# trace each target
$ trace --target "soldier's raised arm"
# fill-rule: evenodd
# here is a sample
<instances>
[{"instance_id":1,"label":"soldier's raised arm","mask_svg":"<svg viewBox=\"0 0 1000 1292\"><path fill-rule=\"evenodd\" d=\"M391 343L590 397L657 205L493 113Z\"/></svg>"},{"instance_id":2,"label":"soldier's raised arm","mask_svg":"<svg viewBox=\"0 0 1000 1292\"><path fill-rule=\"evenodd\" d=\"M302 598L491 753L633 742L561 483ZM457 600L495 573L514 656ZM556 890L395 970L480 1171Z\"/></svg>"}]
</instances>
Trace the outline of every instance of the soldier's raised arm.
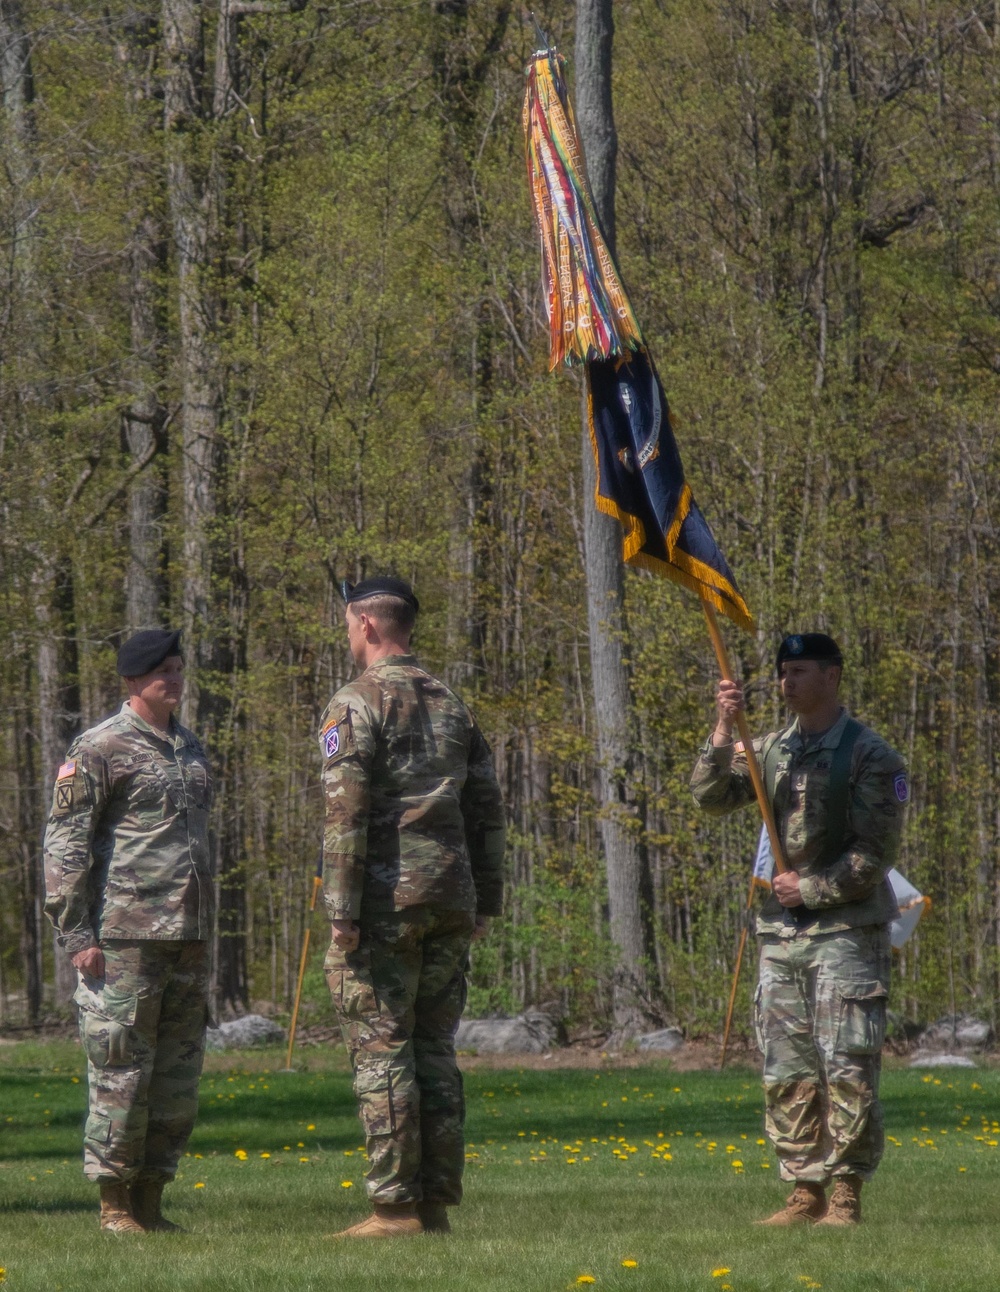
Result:
<instances>
[{"instance_id":1,"label":"soldier's raised arm","mask_svg":"<svg viewBox=\"0 0 1000 1292\"><path fill-rule=\"evenodd\" d=\"M744 704L742 688L738 682L722 679L719 683L716 698L717 714L715 728L702 748L693 770L690 783L691 791L700 807L711 815L724 815L754 801L755 794L746 758L741 747L733 744L733 729ZM760 753L759 744L755 741L755 749Z\"/></svg>"}]
</instances>

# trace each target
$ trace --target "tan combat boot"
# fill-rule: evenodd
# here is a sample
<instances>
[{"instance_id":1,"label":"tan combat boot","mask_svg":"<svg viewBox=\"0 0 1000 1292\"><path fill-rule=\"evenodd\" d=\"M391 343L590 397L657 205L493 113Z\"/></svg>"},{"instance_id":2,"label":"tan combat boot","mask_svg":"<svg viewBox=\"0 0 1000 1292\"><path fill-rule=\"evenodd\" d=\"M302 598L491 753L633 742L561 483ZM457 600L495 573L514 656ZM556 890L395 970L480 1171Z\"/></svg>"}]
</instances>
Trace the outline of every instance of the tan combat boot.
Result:
<instances>
[{"instance_id":1,"label":"tan combat boot","mask_svg":"<svg viewBox=\"0 0 1000 1292\"><path fill-rule=\"evenodd\" d=\"M162 1215L161 1206L164 1181L142 1181L131 1186L129 1191L132 1215L146 1232L185 1232L182 1227L168 1220Z\"/></svg>"},{"instance_id":2,"label":"tan combat boot","mask_svg":"<svg viewBox=\"0 0 1000 1292\"><path fill-rule=\"evenodd\" d=\"M859 1176L850 1174L835 1178L832 1192L826 1214L818 1223L824 1225L842 1227L857 1226L861 1220L860 1198L863 1181Z\"/></svg>"},{"instance_id":3,"label":"tan combat boot","mask_svg":"<svg viewBox=\"0 0 1000 1292\"><path fill-rule=\"evenodd\" d=\"M826 1202L824 1186L813 1182L798 1181L784 1208L766 1218L755 1222L759 1225L774 1226L779 1227L818 1222L826 1211Z\"/></svg>"},{"instance_id":4,"label":"tan combat boot","mask_svg":"<svg viewBox=\"0 0 1000 1292\"><path fill-rule=\"evenodd\" d=\"M445 1204L427 1201L421 1201L416 1208L418 1216L426 1233L451 1234L451 1228Z\"/></svg>"},{"instance_id":5,"label":"tan combat boot","mask_svg":"<svg viewBox=\"0 0 1000 1292\"><path fill-rule=\"evenodd\" d=\"M424 1229L417 1212L416 1205L412 1203L402 1204L375 1204L373 1214L364 1220L355 1224L344 1230L331 1236L335 1239L350 1238L387 1238L415 1236L423 1233Z\"/></svg>"},{"instance_id":6,"label":"tan combat boot","mask_svg":"<svg viewBox=\"0 0 1000 1292\"><path fill-rule=\"evenodd\" d=\"M120 1181L103 1180L99 1182L100 1192L100 1229L117 1234L145 1232L142 1225L136 1220L132 1213L128 1186Z\"/></svg>"}]
</instances>

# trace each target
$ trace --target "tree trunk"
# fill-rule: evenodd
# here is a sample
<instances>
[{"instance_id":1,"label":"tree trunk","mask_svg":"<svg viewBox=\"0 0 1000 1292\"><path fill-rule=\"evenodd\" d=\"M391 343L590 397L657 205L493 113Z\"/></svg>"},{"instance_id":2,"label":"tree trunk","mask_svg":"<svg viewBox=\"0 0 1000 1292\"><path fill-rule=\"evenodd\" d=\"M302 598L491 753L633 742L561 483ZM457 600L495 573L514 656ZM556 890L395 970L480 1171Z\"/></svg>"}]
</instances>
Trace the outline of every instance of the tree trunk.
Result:
<instances>
[{"instance_id":1,"label":"tree trunk","mask_svg":"<svg viewBox=\"0 0 1000 1292\"><path fill-rule=\"evenodd\" d=\"M622 1040L642 1029L652 1017L647 966L652 945L650 921L652 891L643 841L644 812L636 774L637 745L633 737L633 708L628 664L625 653L626 632L621 531L617 521L599 512L594 504L596 476L585 396L582 405L582 451L584 494L584 540L592 681L598 738L601 829L606 863L611 936L620 956L613 992L615 1037ZM613 116L611 81L613 31L612 0L578 0L576 36L576 107L579 132L598 215L612 255L615 248L615 177L617 142Z\"/></svg>"},{"instance_id":2,"label":"tree trunk","mask_svg":"<svg viewBox=\"0 0 1000 1292\"><path fill-rule=\"evenodd\" d=\"M215 82L209 95L204 64L205 10L199 0L163 0L162 24L166 65L163 81L167 177L178 281L183 417L183 466L182 491L185 648L194 673L185 705L185 717L210 746L217 788L217 861L219 917L214 996L220 1009L244 1010L248 1004L245 946L245 892L240 831L235 821L236 759L241 742L236 737L231 683L236 655L228 632L222 632L216 601L228 574L222 505L225 458L221 429L224 381L219 335L222 305L217 255L225 185L217 116L227 111L232 89L234 36L228 0L220 5Z\"/></svg>"}]
</instances>

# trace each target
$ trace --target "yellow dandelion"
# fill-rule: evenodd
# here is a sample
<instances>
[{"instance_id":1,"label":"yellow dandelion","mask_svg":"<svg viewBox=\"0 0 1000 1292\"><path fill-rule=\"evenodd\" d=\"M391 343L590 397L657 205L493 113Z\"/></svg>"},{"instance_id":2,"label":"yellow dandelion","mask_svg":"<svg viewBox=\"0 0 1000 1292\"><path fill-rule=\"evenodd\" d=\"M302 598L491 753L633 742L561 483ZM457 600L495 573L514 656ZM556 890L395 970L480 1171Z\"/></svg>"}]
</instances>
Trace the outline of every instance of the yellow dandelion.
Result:
<instances>
[{"instance_id":1,"label":"yellow dandelion","mask_svg":"<svg viewBox=\"0 0 1000 1292\"><path fill-rule=\"evenodd\" d=\"M712 1271L711 1277L718 1278L723 1277L731 1273L731 1269L728 1267L718 1267Z\"/></svg>"},{"instance_id":2,"label":"yellow dandelion","mask_svg":"<svg viewBox=\"0 0 1000 1292\"><path fill-rule=\"evenodd\" d=\"M346 1189L353 1187L353 1181L349 1180L343 1180L341 1183L341 1187Z\"/></svg>"},{"instance_id":3,"label":"yellow dandelion","mask_svg":"<svg viewBox=\"0 0 1000 1292\"><path fill-rule=\"evenodd\" d=\"M202 1189L207 1186L205 1186L204 1182L197 1182L194 1186L195 1189Z\"/></svg>"},{"instance_id":4,"label":"yellow dandelion","mask_svg":"<svg viewBox=\"0 0 1000 1292\"><path fill-rule=\"evenodd\" d=\"M234 1154L235 1157L241 1161L247 1160L248 1155L245 1149L237 1149Z\"/></svg>"},{"instance_id":5,"label":"yellow dandelion","mask_svg":"<svg viewBox=\"0 0 1000 1292\"><path fill-rule=\"evenodd\" d=\"M621 1261L622 1268L633 1269L637 1268L638 1262L633 1259L625 1259Z\"/></svg>"},{"instance_id":6,"label":"yellow dandelion","mask_svg":"<svg viewBox=\"0 0 1000 1292\"><path fill-rule=\"evenodd\" d=\"M743 1168L743 1162L737 1159L733 1159L730 1165L734 1168Z\"/></svg>"},{"instance_id":7,"label":"yellow dandelion","mask_svg":"<svg viewBox=\"0 0 1000 1292\"><path fill-rule=\"evenodd\" d=\"M595 1277L589 1274L582 1274L577 1277L576 1282L577 1285L583 1285L596 1283Z\"/></svg>"},{"instance_id":8,"label":"yellow dandelion","mask_svg":"<svg viewBox=\"0 0 1000 1292\"><path fill-rule=\"evenodd\" d=\"M270 1159L271 1155L269 1152L260 1152L260 1158L265 1160Z\"/></svg>"},{"instance_id":9,"label":"yellow dandelion","mask_svg":"<svg viewBox=\"0 0 1000 1292\"><path fill-rule=\"evenodd\" d=\"M0 1267L0 1284L6 1280L6 1274L7 1272L5 1267Z\"/></svg>"},{"instance_id":10,"label":"yellow dandelion","mask_svg":"<svg viewBox=\"0 0 1000 1292\"><path fill-rule=\"evenodd\" d=\"M315 1124L311 1124L307 1125L307 1131L312 1131L316 1129Z\"/></svg>"},{"instance_id":11,"label":"yellow dandelion","mask_svg":"<svg viewBox=\"0 0 1000 1292\"><path fill-rule=\"evenodd\" d=\"M299 1158L299 1163L307 1163L311 1160L307 1157L303 1156Z\"/></svg>"}]
</instances>

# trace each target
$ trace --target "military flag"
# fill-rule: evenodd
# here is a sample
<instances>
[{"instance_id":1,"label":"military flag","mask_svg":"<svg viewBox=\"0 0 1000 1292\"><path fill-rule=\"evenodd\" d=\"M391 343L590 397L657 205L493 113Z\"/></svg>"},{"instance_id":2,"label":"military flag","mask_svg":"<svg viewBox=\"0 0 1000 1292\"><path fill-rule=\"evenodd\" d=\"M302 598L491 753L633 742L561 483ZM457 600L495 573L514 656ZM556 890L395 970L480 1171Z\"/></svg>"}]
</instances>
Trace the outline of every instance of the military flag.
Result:
<instances>
[{"instance_id":1,"label":"military flag","mask_svg":"<svg viewBox=\"0 0 1000 1292\"><path fill-rule=\"evenodd\" d=\"M603 236L586 179L576 127L563 72L564 61L554 48L539 49L529 66L523 115L529 181L541 243L546 307L550 326L550 370L560 365L584 365L588 395L589 422L597 469L596 506L603 512L617 517L623 526L623 557L627 563L660 573L698 593L709 604L749 631L754 623L729 567L691 493L671 424L667 400L616 265Z\"/></svg>"}]
</instances>

